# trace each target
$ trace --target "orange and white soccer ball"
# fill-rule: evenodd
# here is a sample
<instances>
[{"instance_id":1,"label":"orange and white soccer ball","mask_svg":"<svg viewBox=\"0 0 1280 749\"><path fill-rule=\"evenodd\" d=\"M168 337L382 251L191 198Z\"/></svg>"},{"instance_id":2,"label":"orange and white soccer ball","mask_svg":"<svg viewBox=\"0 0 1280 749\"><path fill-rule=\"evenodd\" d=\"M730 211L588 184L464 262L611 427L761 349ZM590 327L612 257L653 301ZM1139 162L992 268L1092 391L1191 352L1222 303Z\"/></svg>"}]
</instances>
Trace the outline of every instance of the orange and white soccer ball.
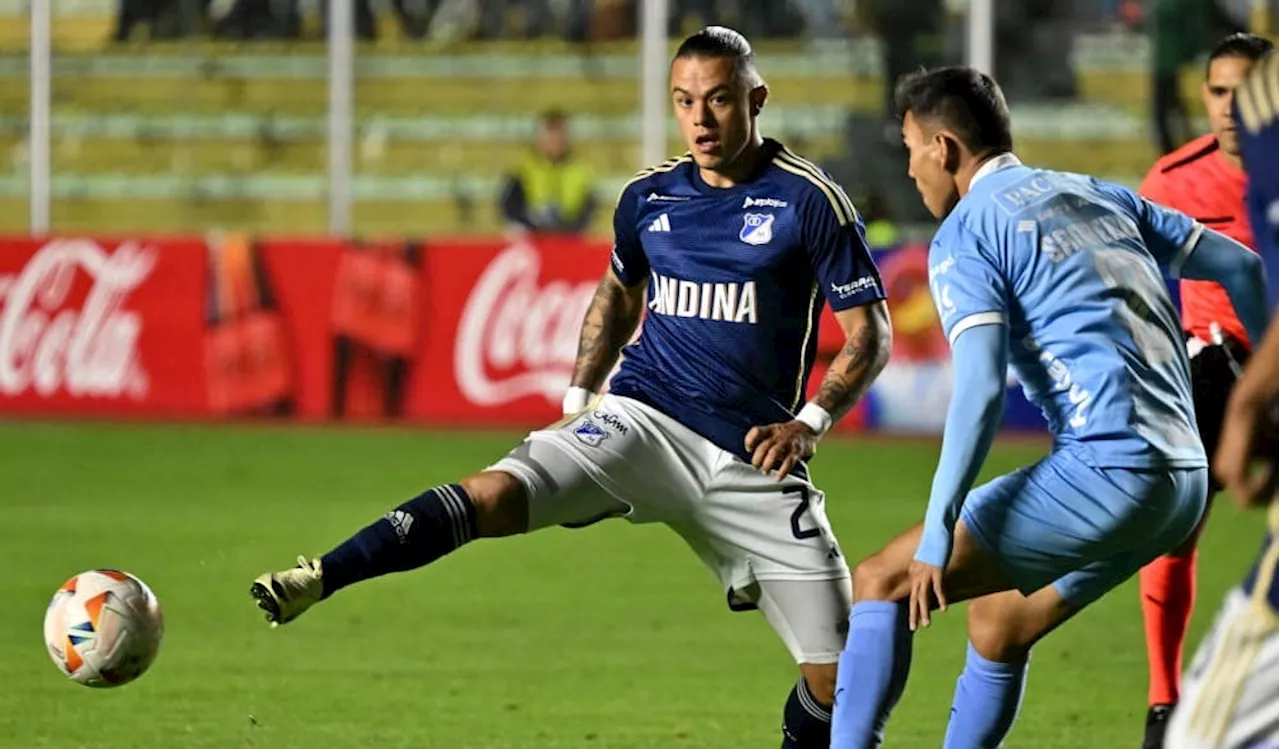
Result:
<instances>
[{"instance_id":1,"label":"orange and white soccer ball","mask_svg":"<svg viewBox=\"0 0 1280 749\"><path fill-rule=\"evenodd\" d=\"M109 569L85 571L69 579L55 593L47 610L44 623L44 634L48 651L55 664L73 681L92 687L114 687L133 681L145 672L155 660L163 634L163 616L157 599L146 584L128 573Z\"/></svg>"}]
</instances>

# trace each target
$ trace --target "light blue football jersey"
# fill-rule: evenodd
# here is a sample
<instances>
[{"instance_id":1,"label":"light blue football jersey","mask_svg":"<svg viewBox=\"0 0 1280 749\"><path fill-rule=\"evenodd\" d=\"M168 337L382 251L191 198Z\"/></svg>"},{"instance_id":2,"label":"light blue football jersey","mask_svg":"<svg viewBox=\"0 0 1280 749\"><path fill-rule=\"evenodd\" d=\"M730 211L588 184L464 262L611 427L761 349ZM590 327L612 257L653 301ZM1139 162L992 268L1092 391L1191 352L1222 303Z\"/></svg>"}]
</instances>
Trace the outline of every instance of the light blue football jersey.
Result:
<instances>
[{"instance_id":1,"label":"light blue football jersey","mask_svg":"<svg viewBox=\"0 0 1280 749\"><path fill-rule=\"evenodd\" d=\"M1178 316L1161 275L1176 276L1203 229L1186 215L1151 204L1124 187L1081 175L1029 168L1007 153L984 166L964 197L940 226L930 247L930 285L942 324L950 342L971 326L1003 323L1010 336L1010 363L1028 399L1040 406L1058 448L1070 450L1097 468L1203 467L1208 463L1196 429L1187 356Z\"/></svg>"}]
</instances>

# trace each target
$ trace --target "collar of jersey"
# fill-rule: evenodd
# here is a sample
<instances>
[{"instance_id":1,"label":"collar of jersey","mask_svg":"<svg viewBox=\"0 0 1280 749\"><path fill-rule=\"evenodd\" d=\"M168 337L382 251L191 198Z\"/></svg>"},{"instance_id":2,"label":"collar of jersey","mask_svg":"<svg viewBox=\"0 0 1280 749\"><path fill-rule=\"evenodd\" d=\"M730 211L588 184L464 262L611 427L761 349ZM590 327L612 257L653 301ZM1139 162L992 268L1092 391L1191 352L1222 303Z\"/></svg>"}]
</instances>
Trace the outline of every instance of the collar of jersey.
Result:
<instances>
[{"instance_id":1,"label":"collar of jersey","mask_svg":"<svg viewBox=\"0 0 1280 749\"><path fill-rule=\"evenodd\" d=\"M750 188L770 169L777 154L783 148L780 143L770 138L765 137L763 141L762 149L765 155L753 173L745 180L728 187L713 187L705 182L696 163L692 164L692 182L695 189L702 194L711 195L730 195Z\"/></svg>"},{"instance_id":2,"label":"collar of jersey","mask_svg":"<svg viewBox=\"0 0 1280 749\"><path fill-rule=\"evenodd\" d=\"M1012 153L1003 153L992 158L982 165L974 174L971 179L969 187L970 191L983 178L1003 169L1022 165L1022 162Z\"/></svg>"}]
</instances>

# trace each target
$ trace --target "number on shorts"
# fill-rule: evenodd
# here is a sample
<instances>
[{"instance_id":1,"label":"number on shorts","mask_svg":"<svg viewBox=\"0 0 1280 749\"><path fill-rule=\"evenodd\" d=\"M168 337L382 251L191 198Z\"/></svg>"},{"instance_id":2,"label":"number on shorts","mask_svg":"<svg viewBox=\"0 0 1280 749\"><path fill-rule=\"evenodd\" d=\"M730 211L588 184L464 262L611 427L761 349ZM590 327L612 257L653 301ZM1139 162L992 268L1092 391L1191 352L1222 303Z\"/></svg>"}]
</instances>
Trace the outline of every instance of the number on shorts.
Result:
<instances>
[{"instance_id":1,"label":"number on shorts","mask_svg":"<svg viewBox=\"0 0 1280 749\"><path fill-rule=\"evenodd\" d=\"M803 540L821 535L821 529L817 526L806 529L801 527L801 522L810 506L810 495L807 487L802 485L785 488L784 494L799 494L799 503L790 518L791 531L796 539Z\"/></svg>"}]
</instances>

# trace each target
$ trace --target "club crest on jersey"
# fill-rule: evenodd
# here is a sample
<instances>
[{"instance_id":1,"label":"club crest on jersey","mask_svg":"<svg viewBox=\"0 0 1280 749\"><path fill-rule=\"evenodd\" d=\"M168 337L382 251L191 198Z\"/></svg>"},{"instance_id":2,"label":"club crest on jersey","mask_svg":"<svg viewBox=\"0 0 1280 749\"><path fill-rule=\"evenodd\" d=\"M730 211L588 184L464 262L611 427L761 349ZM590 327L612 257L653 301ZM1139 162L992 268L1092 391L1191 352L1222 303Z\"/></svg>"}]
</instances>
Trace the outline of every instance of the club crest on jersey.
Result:
<instances>
[{"instance_id":1,"label":"club crest on jersey","mask_svg":"<svg viewBox=\"0 0 1280 749\"><path fill-rule=\"evenodd\" d=\"M746 213L744 217L744 225L740 232L740 240L751 245L764 245L772 240L772 226L775 218L774 214L756 213Z\"/></svg>"},{"instance_id":2,"label":"club crest on jersey","mask_svg":"<svg viewBox=\"0 0 1280 749\"><path fill-rule=\"evenodd\" d=\"M588 417L581 422L578 426L574 428L573 433L579 441L591 447L597 447L609 436L607 431L592 421Z\"/></svg>"}]
</instances>

